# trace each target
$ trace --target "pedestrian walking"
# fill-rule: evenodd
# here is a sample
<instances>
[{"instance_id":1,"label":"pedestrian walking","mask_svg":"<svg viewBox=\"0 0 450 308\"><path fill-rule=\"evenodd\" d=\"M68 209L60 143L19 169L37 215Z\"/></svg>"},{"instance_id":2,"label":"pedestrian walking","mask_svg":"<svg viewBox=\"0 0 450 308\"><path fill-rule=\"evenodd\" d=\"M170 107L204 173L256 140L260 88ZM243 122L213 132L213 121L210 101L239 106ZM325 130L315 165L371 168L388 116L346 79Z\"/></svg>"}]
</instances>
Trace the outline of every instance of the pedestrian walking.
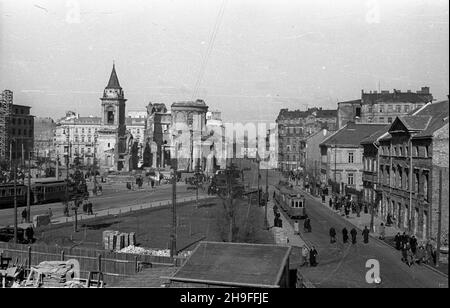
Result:
<instances>
[{"instance_id":1,"label":"pedestrian walking","mask_svg":"<svg viewBox=\"0 0 450 308\"><path fill-rule=\"evenodd\" d=\"M27 220L27 210L28 209L24 208L21 214L22 219L22 223Z\"/></svg>"},{"instance_id":2,"label":"pedestrian walking","mask_svg":"<svg viewBox=\"0 0 450 308\"><path fill-rule=\"evenodd\" d=\"M402 241L400 232L398 232L395 236L394 240L395 242L395 246L397 250L400 250L402 246Z\"/></svg>"},{"instance_id":3,"label":"pedestrian walking","mask_svg":"<svg viewBox=\"0 0 450 308\"><path fill-rule=\"evenodd\" d=\"M318 253L314 246L313 245L309 253L309 259L310 265L314 267L317 266L318 262L317 264L317 258L316 260Z\"/></svg>"},{"instance_id":4,"label":"pedestrian walking","mask_svg":"<svg viewBox=\"0 0 450 308\"><path fill-rule=\"evenodd\" d=\"M53 216L51 208L48 208L48 214L49 218L53 218L51 217Z\"/></svg>"},{"instance_id":5,"label":"pedestrian walking","mask_svg":"<svg viewBox=\"0 0 450 308\"><path fill-rule=\"evenodd\" d=\"M410 239L410 244L411 250L414 255L416 254L417 246L417 240L415 236L413 235Z\"/></svg>"},{"instance_id":6,"label":"pedestrian walking","mask_svg":"<svg viewBox=\"0 0 450 308\"><path fill-rule=\"evenodd\" d=\"M357 233L357 232L355 228L352 228L350 232L350 233L352 240L352 244L356 244L357 240L356 241Z\"/></svg>"},{"instance_id":7,"label":"pedestrian walking","mask_svg":"<svg viewBox=\"0 0 450 308\"><path fill-rule=\"evenodd\" d=\"M300 234L299 229L299 223L297 219L294 223L294 234L298 235Z\"/></svg>"},{"instance_id":8,"label":"pedestrian walking","mask_svg":"<svg viewBox=\"0 0 450 308\"><path fill-rule=\"evenodd\" d=\"M422 261L424 263L426 263L426 253L425 249L422 244L418 249L416 255L416 263L419 265L421 265Z\"/></svg>"},{"instance_id":9,"label":"pedestrian walking","mask_svg":"<svg viewBox=\"0 0 450 308\"><path fill-rule=\"evenodd\" d=\"M369 236L370 232L368 228L367 227L366 225L364 229L362 232L363 240L366 245L369 241Z\"/></svg>"},{"instance_id":10,"label":"pedestrian walking","mask_svg":"<svg viewBox=\"0 0 450 308\"><path fill-rule=\"evenodd\" d=\"M348 230L344 227L342 231L343 241L343 243L347 243L348 241Z\"/></svg>"},{"instance_id":11,"label":"pedestrian walking","mask_svg":"<svg viewBox=\"0 0 450 308\"><path fill-rule=\"evenodd\" d=\"M302 262L301 266L304 266L309 264L308 261L309 254L309 250L305 244L304 246L303 244L301 253L302 255Z\"/></svg>"},{"instance_id":12,"label":"pedestrian walking","mask_svg":"<svg viewBox=\"0 0 450 308\"><path fill-rule=\"evenodd\" d=\"M87 204L88 214L89 215L93 215L93 206L92 202L90 202Z\"/></svg>"},{"instance_id":13,"label":"pedestrian walking","mask_svg":"<svg viewBox=\"0 0 450 308\"><path fill-rule=\"evenodd\" d=\"M329 207L332 208L333 208L333 202L331 197L329 200Z\"/></svg>"},{"instance_id":14,"label":"pedestrian walking","mask_svg":"<svg viewBox=\"0 0 450 308\"><path fill-rule=\"evenodd\" d=\"M330 239L330 243L335 243L336 241L336 232L334 228L332 226L329 231Z\"/></svg>"},{"instance_id":15,"label":"pedestrian walking","mask_svg":"<svg viewBox=\"0 0 450 308\"><path fill-rule=\"evenodd\" d=\"M312 230L311 223L309 218L306 218L304 224L304 228L305 232L311 232Z\"/></svg>"},{"instance_id":16,"label":"pedestrian walking","mask_svg":"<svg viewBox=\"0 0 450 308\"><path fill-rule=\"evenodd\" d=\"M380 224L379 233L379 239L384 240L385 238L385 227L383 223Z\"/></svg>"},{"instance_id":17,"label":"pedestrian walking","mask_svg":"<svg viewBox=\"0 0 450 308\"><path fill-rule=\"evenodd\" d=\"M322 196L322 203L325 203L326 199L325 201L325 194L322 194L321 198Z\"/></svg>"}]
</instances>

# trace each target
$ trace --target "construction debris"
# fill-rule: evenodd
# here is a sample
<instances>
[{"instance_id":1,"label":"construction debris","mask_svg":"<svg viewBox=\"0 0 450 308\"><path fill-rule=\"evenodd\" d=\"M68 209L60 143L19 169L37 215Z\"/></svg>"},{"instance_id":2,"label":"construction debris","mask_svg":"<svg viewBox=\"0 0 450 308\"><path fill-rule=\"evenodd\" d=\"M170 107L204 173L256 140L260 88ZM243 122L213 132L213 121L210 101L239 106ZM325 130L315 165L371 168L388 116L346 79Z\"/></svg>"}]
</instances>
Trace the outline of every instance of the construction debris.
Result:
<instances>
[{"instance_id":1,"label":"construction debris","mask_svg":"<svg viewBox=\"0 0 450 308\"><path fill-rule=\"evenodd\" d=\"M124 248L118 251L120 253L126 253L144 255L158 256L169 257L170 255L170 250L168 249L155 249L139 247L132 245L129 246ZM179 257L188 257L191 253L191 251L183 251L178 254Z\"/></svg>"}]
</instances>

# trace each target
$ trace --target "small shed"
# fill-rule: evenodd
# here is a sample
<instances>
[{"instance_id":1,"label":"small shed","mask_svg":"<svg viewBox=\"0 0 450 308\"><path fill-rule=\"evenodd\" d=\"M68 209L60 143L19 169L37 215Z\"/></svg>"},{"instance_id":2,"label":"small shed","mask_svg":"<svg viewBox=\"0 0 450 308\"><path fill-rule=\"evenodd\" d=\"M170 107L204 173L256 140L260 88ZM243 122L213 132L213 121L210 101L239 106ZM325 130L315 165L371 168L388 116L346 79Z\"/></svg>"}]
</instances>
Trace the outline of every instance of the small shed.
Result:
<instances>
[{"instance_id":1,"label":"small shed","mask_svg":"<svg viewBox=\"0 0 450 308\"><path fill-rule=\"evenodd\" d=\"M186 261L171 277L167 277L170 281L170 287L243 287L264 288L272 288L289 287L289 257L291 250L291 246L283 246L263 244L214 242L201 241Z\"/></svg>"}]
</instances>

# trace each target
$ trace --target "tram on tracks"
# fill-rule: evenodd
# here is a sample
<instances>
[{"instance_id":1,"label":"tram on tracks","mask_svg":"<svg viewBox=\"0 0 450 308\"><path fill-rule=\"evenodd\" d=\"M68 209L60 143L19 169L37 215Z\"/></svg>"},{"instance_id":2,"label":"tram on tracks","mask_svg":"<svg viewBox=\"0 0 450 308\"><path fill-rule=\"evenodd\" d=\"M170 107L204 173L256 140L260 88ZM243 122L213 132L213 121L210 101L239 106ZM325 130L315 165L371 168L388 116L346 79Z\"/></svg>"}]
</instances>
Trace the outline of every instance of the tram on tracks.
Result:
<instances>
[{"instance_id":1,"label":"tram on tracks","mask_svg":"<svg viewBox=\"0 0 450 308\"><path fill-rule=\"evenodd\" d=\"M81 198L88 197L89 195L86 184L84 183L80 185L75 185L71 183L67 184L66 180L44 179L37 179L31 183L30 192L30 202L32 205L37 204L43 204L53 202L60 202L66 200L66 189L69 200L73 200L77 198ZM14 190L14 184L10 183L5 184L0 184L0 209L5 208L9 208L14 206L14 195L16 195L16 201L18 206L26 205L28 188L26 182L25 184L21 183L16 184L16 188Z\"/></svg>"},{"instance_id":2,"label":"tram on tracks","mask_svg":"<svg viewBox=\"0 0 450 308\"><path fill-rule=\"evenodd\" d=\"M301 191L293 187L287 182L281 182L275 186L275 192L274 199L277 206L282 208L289 217L293 219L301 219L307 217L306 210L306 205L305 198Z\"/></svg>"}]
</instances>

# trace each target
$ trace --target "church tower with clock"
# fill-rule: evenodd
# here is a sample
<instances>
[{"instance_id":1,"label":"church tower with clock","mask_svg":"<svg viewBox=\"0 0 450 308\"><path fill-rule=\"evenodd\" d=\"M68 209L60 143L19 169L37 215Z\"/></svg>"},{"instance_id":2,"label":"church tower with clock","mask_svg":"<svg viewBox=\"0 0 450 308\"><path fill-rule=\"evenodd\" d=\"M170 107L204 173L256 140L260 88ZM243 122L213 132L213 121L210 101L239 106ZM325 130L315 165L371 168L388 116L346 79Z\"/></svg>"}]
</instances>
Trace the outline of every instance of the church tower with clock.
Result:
<instances>
[{"instance_id":1,"label":"church tower with clock","mask_svg":"<svg viewBox=\"0 0 450 308\"><path fill-rule=\"evenodd\" d=\"M124 97L124 92L120 85L115 68L114 63L107 87L103 90L103 96L100 98L102 111L101 122L101 127L98 131L97 141L100 167L107 169L121 170L124 166L124 157L127 151L126 131L125 106L126 99Z\"/></svg>"}]
</instances>

